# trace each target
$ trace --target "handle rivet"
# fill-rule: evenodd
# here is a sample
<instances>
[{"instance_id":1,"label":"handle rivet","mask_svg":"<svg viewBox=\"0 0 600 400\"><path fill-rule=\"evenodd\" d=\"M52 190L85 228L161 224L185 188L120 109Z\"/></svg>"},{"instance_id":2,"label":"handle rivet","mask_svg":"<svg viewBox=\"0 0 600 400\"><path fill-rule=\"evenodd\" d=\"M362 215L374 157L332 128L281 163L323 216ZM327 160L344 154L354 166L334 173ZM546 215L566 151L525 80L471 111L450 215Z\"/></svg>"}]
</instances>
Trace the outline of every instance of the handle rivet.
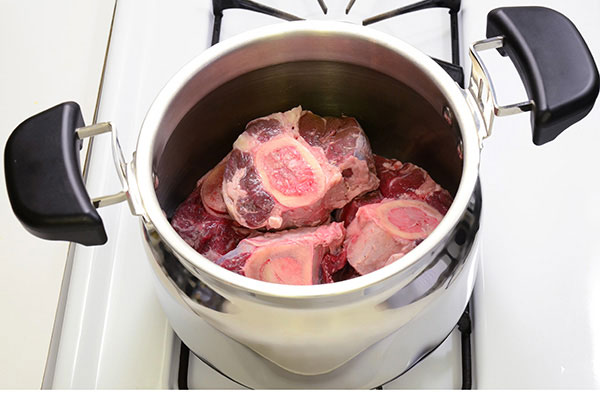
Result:
<instances>
[{"instance_id":1,"label":"handle rivet","mask_svg":"<svg viewBox=\"0 0 600 400\"><path fill-rule=\"evenodd\" d=\"M444 106L442 114L444 119L445 120L447 124L451 126L453 123L454 117L452 112L448 106Z\"/></svg>"}]
</instances>

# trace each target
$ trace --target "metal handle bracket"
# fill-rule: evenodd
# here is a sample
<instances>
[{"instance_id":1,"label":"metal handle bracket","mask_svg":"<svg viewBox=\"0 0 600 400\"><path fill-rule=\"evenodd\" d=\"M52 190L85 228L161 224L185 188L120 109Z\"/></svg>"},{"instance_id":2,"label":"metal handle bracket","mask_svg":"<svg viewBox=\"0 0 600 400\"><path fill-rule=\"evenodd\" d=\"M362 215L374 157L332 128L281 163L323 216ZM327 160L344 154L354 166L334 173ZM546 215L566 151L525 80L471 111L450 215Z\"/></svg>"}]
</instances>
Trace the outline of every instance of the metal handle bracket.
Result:
<instances>
[{"instance_id":1,"label":"metal handle bracket","mask_svg":"<svg viewBox=\"0 0 600 400\"><path fill-rule=\"evenodd\" d=\"M113 158L119 179L121 184L122 190L116 193L97 197L92 199L93 206L98 208L115 204L127 200L131 211L135 215L144 215L143 210L138 196L133 194L130 185L129 180L134 178L128 174L133 172L133 168L130 167L125 160L122 149L120 145L115 127L109 122L103 122L83 127L76 129L76 133L80 139L91 137L106 133L111 133Z\"/></svg>"},{"instance_id":2,"label":"metal handle bracket","mask_svg":"<svg viewBox=\"0 0 600 400\"><path fill-rule=\"evenodd\" d=\"M488 72L478 52L503 47L504 41L503 36L499 36L475 42L471 45L469 53L472 63L471 74L468 87L468 92L471 96L479 111L485 128L482 140L490 136L494 118L532 111L535 103L531 100L502 106L498 104L496 93Z\"/></svg>"}]
</instances>

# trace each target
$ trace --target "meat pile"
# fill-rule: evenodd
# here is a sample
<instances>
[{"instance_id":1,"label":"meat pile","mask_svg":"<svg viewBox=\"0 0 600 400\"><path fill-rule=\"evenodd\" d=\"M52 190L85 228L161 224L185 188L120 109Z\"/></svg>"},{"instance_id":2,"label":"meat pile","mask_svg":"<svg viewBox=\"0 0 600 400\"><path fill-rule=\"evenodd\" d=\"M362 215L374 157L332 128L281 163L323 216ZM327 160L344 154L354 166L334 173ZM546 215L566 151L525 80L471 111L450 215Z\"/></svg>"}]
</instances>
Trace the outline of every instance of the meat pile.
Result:
<instances>
[{"instance_id":1,"label":"meat pile","mask_svg":"<svg viewBox=\"0 0 600 400\"><path fill-rule=\"evenodd\" d=\"M245 130L234 143L231 152L216 166L198 181L196 188L177 209L171 220L172 226L187 243L210 260L233 272L255 279L282 284L305 285L337 282L369 273L395 261L415 247L433 231L450 207L452 198L448 192L433 181L426 171L415 165L373 155L368 139L356 119L349 117L321 117L298 107L286 112L273 114L249 122Z\"/></svg>"}]
</instances>

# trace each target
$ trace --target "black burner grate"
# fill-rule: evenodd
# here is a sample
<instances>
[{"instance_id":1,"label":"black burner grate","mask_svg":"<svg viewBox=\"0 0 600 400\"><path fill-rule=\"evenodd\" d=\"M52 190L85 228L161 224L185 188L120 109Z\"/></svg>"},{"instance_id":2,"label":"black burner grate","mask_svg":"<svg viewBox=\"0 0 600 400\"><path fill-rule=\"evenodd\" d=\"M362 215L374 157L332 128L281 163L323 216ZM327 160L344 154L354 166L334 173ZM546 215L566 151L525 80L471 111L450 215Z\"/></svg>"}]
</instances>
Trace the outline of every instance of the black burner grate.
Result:
<instances>
[{"instance_id":1,"label":"black burner grate","mask_svg":"<svg viewBox=\"0 0 600 400\"><path fill-rule=\"evenodd\" d=\"M452 59L451 63L431 57L464 89L464 71L460 64L459 31L458 14L461 7L461 0L424 0L419 2L398 8L366 19L362 21L362 25L368 25L399 16L422 10L434 8L444 8L449 10L451 35L450 40ZM214 16L212 40L212 46L220 41L221 25L224 11L230 9L242 9L272 16L288 21L303 20L302 18L268 6L249 0L213 0L213 12ZM461 337L462 390L468 390L472 388L472 370L471 337L472 328L469 303L457 324ZM178 376L178 389L188 389L188 370L190 353L189 349L182 341L181 345ZM319 6L326 15L328 10L324 0L317 0ZM350 0L345 9L347 15L357 0ZM237 382L207 363L220 374L237 383ZM374 389L384 389L380 385Z\"/></svg>"},{"instance_id":2,"label":"black burner grate","mask_svg":"<svg viewBox=\"0 0 600 400\"><path fill-rule=\"evenodd\" d=\"M303 19L296 16L268 6L248 0L213 0L213 12L214 18L212 39L211 46L219 42L220 38L221 25L223 16L223 11L229 9L241 9L260 13L280 18L288 21L301 20ZM322 0L319 0L319 3L326 13L327 10Z\"/></svg>"},{"instance_id":3,"label":"black burner grate","mask_svg":"<svg viewBox=\"0 0 600 400\"><path fill-rule=\"evenodd\" d=\"M362 21L362 25L369 25L402 15L422 10L436 8L448 9L450 18L450 41L452 58L451 62L440 60L432 57L460 86L464 88L464 71L460 64L459 31L458 16L461 6L461 0L425 0L398 8L366 19ZM257 12L289 21L303 20L303 18L250 0L213 0L213 12L214 18L212 38L212 46L220 41L220 37L222 20L224 11L230 9L239 9ZM327 7L324 0L317 0L324 14L327 14ZM347 15L350 11L357 0L350 0L346 8Z\"/></svg>"}]
</instances>

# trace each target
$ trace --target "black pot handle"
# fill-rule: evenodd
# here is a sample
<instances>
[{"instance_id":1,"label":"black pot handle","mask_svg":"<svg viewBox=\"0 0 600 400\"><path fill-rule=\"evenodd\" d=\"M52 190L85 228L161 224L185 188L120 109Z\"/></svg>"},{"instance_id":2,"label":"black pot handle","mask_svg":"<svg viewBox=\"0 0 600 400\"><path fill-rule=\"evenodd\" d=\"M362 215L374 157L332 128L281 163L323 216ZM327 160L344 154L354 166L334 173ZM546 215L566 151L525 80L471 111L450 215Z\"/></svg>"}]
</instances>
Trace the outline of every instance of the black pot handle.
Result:
<instances>
[{"instance_id":1,"label":"black pot handle","mask_svg":"<svg viewBox=\"0 0 600 400\"><path fill-rule=\"evenodd\" d=\"M51 108L27 119L12 132L5 147L5 175L9 198L15 214L26 229L38 237L51 240L71 241L87 245L96 245L103 244L108 240L101 218L92 203L85 188L81 172L79 154L82 144L75 130L85 125L78 103L67 102Z\"/></svg>"},{"instance_id":2,"label":"black pot handle","mask_svg":"<svg viewBox=\"0 0 600 400\"><path fill-rule=\"evenodd\" d=\"M571 21L562 14L551 9L540 7L505 7L492 10L487 16L487 38L503 36L503 47L498 50L504 56L508 55L514 64L524 83L529 98L533 100L532 125L534 143L540 145L555 139L562 131L583 118L590 112L598 95L600 84L598 70L590 51L580 33Z\"/></svg>"}]
</instances>

